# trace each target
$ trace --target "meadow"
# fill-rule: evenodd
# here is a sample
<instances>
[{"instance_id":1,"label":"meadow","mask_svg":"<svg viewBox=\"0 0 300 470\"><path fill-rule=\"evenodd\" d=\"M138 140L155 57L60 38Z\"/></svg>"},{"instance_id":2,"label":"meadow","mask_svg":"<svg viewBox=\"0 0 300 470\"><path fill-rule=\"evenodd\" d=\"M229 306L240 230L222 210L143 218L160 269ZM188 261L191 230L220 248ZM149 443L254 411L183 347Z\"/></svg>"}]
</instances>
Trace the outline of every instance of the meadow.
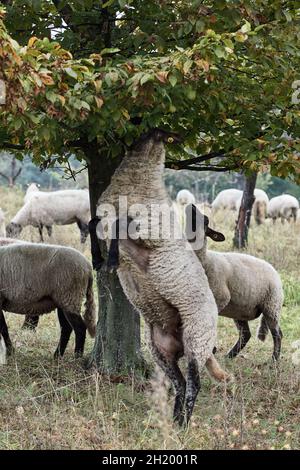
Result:
<instances>
[{"instance_id":1,"label":"meadow","mask_svg":"<svg viewBox=\"0 0 300 470\"><path fill-rule=\"evenodd\" d=\"M261 227L252 222L247 252L271 262L280 273L284 284L285 298L281 322L284 337L281 360L277 366L271 363L272 343L270 334L264 344L257 340L256 331L259 319L250 323L252 337L243 352L232 362L223 358L238 337L233 321L221 317L219 321L218 359L235 377L234 384L227 387L213 382L206 373L202 372L202 388L199 394L194 415L188 429L184 431L173 425L171 417L172 398L163 374L156 370L151 381L131 376L117 383L109 377L92 370L84 370L81 362L73 360L73 341L71 341L63 359L58 362L52 357L58 341L59 331L56 313L43 316L36 332L20 330L24 317L13 314L5 314L16 352L0 370L0 449L246 449L300 449L300 365L292 362L292 343L300 338L300 224L265 223ZM50 242L73 246L89 256L89 245L80 246L77 226L54 227L54 234ZM6 221L10 220L22 204L23 193L19 190L0 187L0 205L6 213ZM235 214L220 213L214 222L216 228L224 232L227 241L217 245L210 243L210 247L225 251L231 249ZM22 232L22 238L32 241L38 241L38 229L28 228ZM87 339L86 354L92 349L92 339ZM152 360L145 350L147 361Z\"/></svg>"}]
</instances>

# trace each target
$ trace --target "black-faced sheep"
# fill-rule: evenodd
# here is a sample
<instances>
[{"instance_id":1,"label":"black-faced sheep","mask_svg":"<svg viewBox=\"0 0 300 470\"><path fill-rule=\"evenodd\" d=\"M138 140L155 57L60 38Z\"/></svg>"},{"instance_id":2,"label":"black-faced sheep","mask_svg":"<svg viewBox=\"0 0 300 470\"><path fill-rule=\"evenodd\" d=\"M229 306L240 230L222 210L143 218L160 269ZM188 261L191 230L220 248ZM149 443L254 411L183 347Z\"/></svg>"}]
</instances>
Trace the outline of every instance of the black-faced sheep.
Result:
<instances>
[{"instance_id":1,"label":"black-faced sheep","mask_svg":"<svg viewBox=\"0 0 300 470\"><path fill-rule=\"evenodd\" d=\"M203 233L203 246L195 251L204 268L218 307L218 314L233 319L239 331L239 340L229 352L228 357L233 358L245 347L251 336L248 321L253 320L262 315L261 323L258 333L258 338L264 342L269 329L272 335L274 344L273 359L278 360L280 355L282 333L279 324L279 320L283 302L283 293L281 280L279 274L270 264L263 260L249 255L231 252L226 253L207 250L207 236L215 241L222 241L226 238L219 232L212 230L209 226L209 221L208 217L199 212L194 205L186 207L187 225L192 232L187 234L187 238L191 240L197 231Z\"/></svg>"},{"instance_id":2,"label":"black-faced sheep","mask_svg":"<svg viewBox=\"0 0 300 470\"><path fill-rule=\"evenodd\" d=\"M173 384L176 393L174 411L174 418L181 424L189 421L200 386L199 374L205 364L213 376L221 381L230 378L220 367L212 354L217 332L217 307L203 268L196 256L190 248L186 239L174 237L156 217L155 209L159 207L162 217L170 215L171 202L167 195L163 180L165 153L163 142L168 140L169 136L160 131L153 131L129 151L111 179L111 184L101 196L98 202L97 214L102 225L101 232L107 225L109 232L119 218L120 228L124 224L127 231L128 217L134 219L138 216L140 230L138 240L120 237L119 244L119 266L117 272L124 291L130 301L143 316L149 330L150 346L154 358ZM123 220L119 212L119 195L126 196L128 209ZM184 355L188 361L188 370L186 380L178 365L178 359ZM93 249L95 266L101 264L99 246ZM108 205L116 210L110 214L107 210ZM113 235L109 234L107 242L108 246ZM90 227L95 227L96 219ZM173 224L176 219L173 213Z\"/></svg>"},{"instance_id":3,"label":"black-faced sheep","mask_svg":"<svg viewBox=\"0 0 300 470\"><path fill-rule=\"evenodd\" d=\"M43 241L43 226L50 227L53 225L65 225L77 223L81 234L81 242L84 243L88 235L88 224L90 217L90 211L89 194L87 190L62 190L51 192L43 192L35 191L31 193L26 203L18 212L7 227L7 236L12 237L17 237L25 226L31 225L38 228L40 233L41 241Z\"/></svg>"},{"instance_id":4,"label":"black-faced sheep","mask_svg":"<svg viewBox=\"0 0 300 470\"><path fill-rule=\"evenodd\" d=\"M0 332L5 342L8 354L12 352L12 346L4 316L3 311L32 316L36 316L48 313L57 307L61 330L61 335L55 356L63 355L72 331L75 331L75 355L79 356L83 354L86 333L86 328L91 336L95 336L95 308L93 290L93 278L92 267L88 260L77 250L66 247L51 245L28 244L24 243L0 247ZM83 320L81 316L81 309L84 299L86 299Z\"/></svg>"}]
</instances>

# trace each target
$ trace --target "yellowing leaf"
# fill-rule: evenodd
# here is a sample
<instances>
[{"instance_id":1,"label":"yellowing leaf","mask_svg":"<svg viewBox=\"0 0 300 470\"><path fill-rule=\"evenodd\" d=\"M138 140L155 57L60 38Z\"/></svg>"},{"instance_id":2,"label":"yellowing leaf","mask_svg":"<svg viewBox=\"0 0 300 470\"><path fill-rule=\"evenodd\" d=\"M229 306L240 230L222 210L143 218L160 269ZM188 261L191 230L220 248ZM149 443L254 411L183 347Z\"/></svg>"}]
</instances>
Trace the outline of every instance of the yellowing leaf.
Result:
<instances>
[{"instance_id":1,"label":"yellowing leaf","mask_svg":"<svg viewBox=\"0 0 300 470\"><path fill-rule=\"evenodd\" d=\"M196 65L201 68L206 72L208 72L210 67L209 61L208 63L207 61L203 59L199 59L195 61Z\"/></svg>"},{"instance_id":2,"label":"yellowing leaf","mask_svg":"<svg viewBox=\"0 0 300 470\"><path fill-rule=\"evenodd\" d=\"M170 73L166 71L163 71L156 73L156 76L158 80L162 83L166 83L167 81L168 73Z\"/></svg>"},{"instance_id":3,"label":"yellowing leaf","mask_svg":"<svg viewBox=\"0 0 300 470\"><path fill-rule=\"evenodd\" d=\"M96 104L99 109L103 106L104 102L102 98L97 96L94 97L95 99Z\"/></svg>"},{"instance_id":4,"label":"yellowing leaf","mask_svg":"<svg viewBox=\"0 0 300 470\"><path fill-rule=\"evenodd\" d=\"M28 47L31 48L38 39L38 38L34 36L30 38L28 42Z\"/></svg>"}]
</instances>

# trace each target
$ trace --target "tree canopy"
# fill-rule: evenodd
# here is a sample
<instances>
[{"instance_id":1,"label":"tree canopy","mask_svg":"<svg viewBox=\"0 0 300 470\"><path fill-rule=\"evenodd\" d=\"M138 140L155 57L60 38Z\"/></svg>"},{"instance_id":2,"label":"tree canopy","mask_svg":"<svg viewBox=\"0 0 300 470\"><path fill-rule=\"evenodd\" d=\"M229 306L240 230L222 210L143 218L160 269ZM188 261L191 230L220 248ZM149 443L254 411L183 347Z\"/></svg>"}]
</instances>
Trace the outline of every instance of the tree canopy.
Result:
<instances>
[{"instance_id":1,"label":"tree canopy","mask_svg":"<svg viewBox=\"0 0 300 470\"><path fill-rule=\"evenodd\" d=\"M47 166L65 160L73 153L83 159L85 144L93 141L113 158L120 154L120 149L130 146L139 135L156 126L178 133L182 140L181 144L169 146L167 166L172 168L205 169L270 169L271 174L283 177L290 175L299 183L300 179L299 149L300 119L299 105L292 98L300 68L299 28L300 12L296 1L242 0L191 1L151 0L145 2L137 0L80 1L36 0L26 2L2 1L7 10L0 9L0 78L6 87L6 103L0 107L0 148L32 153L35 162Z\"/></svg>"}]
</instances>

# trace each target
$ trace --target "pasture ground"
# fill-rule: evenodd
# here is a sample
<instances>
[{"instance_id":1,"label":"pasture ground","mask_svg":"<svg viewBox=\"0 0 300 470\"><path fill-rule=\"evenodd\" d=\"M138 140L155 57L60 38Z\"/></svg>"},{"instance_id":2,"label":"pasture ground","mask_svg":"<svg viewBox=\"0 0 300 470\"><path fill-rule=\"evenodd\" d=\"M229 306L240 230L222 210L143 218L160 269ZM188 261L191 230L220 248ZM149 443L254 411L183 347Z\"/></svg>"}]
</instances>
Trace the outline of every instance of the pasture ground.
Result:
<instances>
[{"instance_id":1,"label":"pasture ground","mask_svg":"<svg viewBox=\"0 0 300 470\"><path fill-rule=\"evenodd\" d=\"M252 225L248 252L267 260L281 273L284 285L285 297L281 326L284 334L282 358L277 367L271 365L272 342L269 335L265 343L259 342L255 337L258 320L250 323L253 336L242 354L232 362L222 358L237 339L237 333L231 320L220 317L219 328L218 360L235 376L235 383L228 389L216 384L203 372L202 379L202 389L199 395L194 415L188 430L179 430L170 420L172 399L162 375L157 370L152 381L141 381L133 377L116 384L114 379L89 371L84 371L81 365L73 359L73 340L71 342L63 360L58 362L51 358L58 341L59 332L56 315L52 313L41 318L37 333L20 330L24 317L12 314L6 314L16 353L0 371L0 449L282 449L300 449L300 366L292 363L292 343L300 337L300 226L299 221L296 226L278 223L274 226L268 223L258 227ZM7 222L22 204L22 191L0 188L0 205L7 213ZM81 249L77 227L54 227L53 242L68 245ZM219 214L214 225L225 232L227 242L216 245L219 250L230 250L234 221L234 214ZM21 236L28 240L37 240L37 229L25 229ZM86 345L86 354L92 349L92 342L89 338ZM84 246L84 253L89 256L89 246Z\"/></svg>"}]
</instances>

